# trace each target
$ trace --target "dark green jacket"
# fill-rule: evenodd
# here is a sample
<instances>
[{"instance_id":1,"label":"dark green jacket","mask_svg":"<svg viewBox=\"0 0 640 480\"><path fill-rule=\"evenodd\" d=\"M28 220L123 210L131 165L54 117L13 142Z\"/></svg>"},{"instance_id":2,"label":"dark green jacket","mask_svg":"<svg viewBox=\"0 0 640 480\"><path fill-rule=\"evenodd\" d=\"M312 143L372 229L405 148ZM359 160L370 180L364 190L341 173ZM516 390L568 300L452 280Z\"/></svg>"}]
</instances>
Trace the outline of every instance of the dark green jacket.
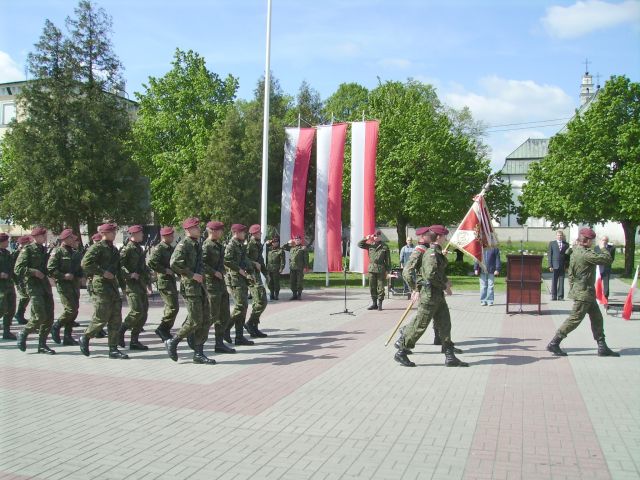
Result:
<instances>
[{"instance_id":1,"label":"dark green jacket","mask_svg":"<svg viewBox=\"0 0 640 480\"><path fill-rule=\"evenodd\" d=\"M215 241L208 239L206 239L203 244L203 253L203 267L205 276L205 280L207 289L215 291L226 288L224 279L225 271L224 259L225 247L220 241ZM214 274L219 272L223 277L219 279Z\"/></svg>"},{"instance_id":2,"label":"dark green jacket","mask_svg":"<svg viewBox=\"0 0 640 480\"><path fill-rule=\"evenodd\" d=\"M76 288L80 288L80 279L82 275L81 262L81 255L71 247L62 245L55 248L49 259L47 266L48 276L55 279L57 285L62 288L69 286ZM68 281L63 277L68 273L72 274L74 278Z\"/></svg>"},{"instance_id":3,"label":"dark green jacket","mask_svg":"<svg viewBox=\"0 0 640 480\"><path fill-rule=\"evenodd\" d=\"M291 245L288 243L282 246L283 250L290 252L290 256L289 261L290 270L303 270L307 267L308 263L308 251L305 245Z\"/></svg>"},{"instance_id":4,"label":"dark green jacket","mask_svg":"<svg viewBox=\"0 0 640 480\"><path fill-rule=\"evenodd\" d=\"M284 268L286 259L284 250L280 247L273 249L272 247L268 247L267 254L267 260L266 267L268 272L281 272Z\"/></svg>"},{"instance_id":5,"label":"dark green jacket","mask_svg":"<svg viewBox=\"0 0 640 480\"><path fill-rule=\"evenodd\" d=\"M596 265L602 265L606 266L612 263L611 256L607 250L597 253L592 249L576 245L570 258L570 263L568 272L568 276L570 288L569 297L575 300L584 301L595 301L595 289Z\"/></svg>"},{"instance_id":6,"label":"dark green jacket","mask_svg":"<svg viewBox=\"0 0 640 480\"><path fill-rule=\"evenodd\" d=\"M91 286L93 294L100 296L106 295L115 296L119 296L119 287L118 276L120 272L120 256L118 250L112 243L106 240L102 240L90 246L86 252L82 260L81 265L86 275L92 277ZM114 275L114 279L108 279L103 276L105 272L109 272Z\"/></svg>"},{"instance_id":7,"label":"dark green jacket","mask_svg":"<svg viewBox=\"0 0 640 480\"><path fill-rule=\"evenodd\" d=\"M423 255L429 248L423 244L418 244L410 255L409 259L404 265L402 274L405 281L413 291L422 285L423 280L421 271Z\"/></svg>"},{"instance_id":8,"label":"dark green jacket","mask_svg":"<svg viewBox=\"0 0 640 480\"><path fill-rule=\"evenodd\" d=\"M260 266L260 271L265 274L266 268L262 251L263 251L263 246L260 241L251 236L247 243L247 259L252 262L257 262Z\"/></svg>"},{"instance_id":9,"label":"dark green jacket","mask_svg":"<svg viewBox=\"0 0 640 480\"><path fill-rule=\"evenodd\" d=\"M172 270L181 276L181 287L186 297L199 297L204 295L203 285L192 279L194 274L203 274L202 267L202 252L198 240L190 237L185 237L176 247L172 254L170 262L170 266Z\"/></svg>"},{"instance_id":10,"label":"dark green jacket","mask_svg":"<svg viewBox=\"0 0 640 480\"><path fill-rule=\"evenodd\" d=\"M243 268L249 276L253 273L254 267L251 263L247 261L246 252L246 246L239 240L232 238L227 245L225 249L224 260L224 264L227 270L228 276L229 286L233 287L246 285L251 279L242 277L238 272Z\"/></svg>"},{"instance_id":11,"label":"dark green jacket","mask_svg":"<svg viewBox=\"0 0 640 480\"><path fill-rule=\"evenodd\" d=\"M422 278L423 286L430 286L432 291L435 290L442 292L447 288L448 279L445 272L448 264L448 260L442 253L442 248L437 244L432 244L422 256L421 267L420 274Z\"/></svg>"},{"instance_id":12,"label":"dark green jacket","mask_svg":"<svg viewBox=\"0 0 640 480\"><path fill-rule=\"evenodd\" d=\"M47 252L44 246L32 243L22 249L17 259L14 270L17 275L24 278L27 291L29 296L38 295L52 295L51 285L47 276ZM44 274L44 278L40 279L32 274L37 270Z\"/></svg>"},{"instance_id":13,"label":"dark green jacket","mask_svg":"<svg viewBox=\"0 0 640 480\"><path fill-rule=\"evenodd\" d=\"M176 280L174 275L166 273L166 270L171 268L170 263L171 258L174 248L169 244L163 241L161 241L152 251L149 261L149 267L157 273L157 281L159 290L176 289Z\"/></svg>"},{"instance_id":14,"label":"dark green jacket","mask_svg":"<svg viewBox=\"0 0 640 480\"><path fill-rule=\"evenodd\" d=\"M358 247L364 249L368 250L369 256L369 262L368 273L381 273L383 274L391 270L391 265L390 252L388 246L382 242L378 242L374 244L369 244L365 238L358 242Z\"/></svg>"},{"instance_id":15,"label":"dark green jacket","mask_svg":"<svg viewBox=\"0 0 640 480\"><path fill-rule=\"evenodd\" d=\"M4 292L10 288L12 288L14 284L13 278L14 276L14 258L12 254L6 249L0 249L0 273L6 273L9 277L5 279L0 279L0 292Z\"/></svg>"},{"instance_id":16,"label":"dark green jacket","mask_svg":"<svg viewBox=\"0 0 640 480\"><path fill-rule=\"evenodd\" d=\"M146 264L145 253L141 245L130 240L122 249L120 253L120 263L121 273L126 285L127 291L139 291L142 287L143 291L150 282L150 274L149 269ZM138 279L131 278L131 275L136 273L139 275Z\"/></svg>"}]
</instances>

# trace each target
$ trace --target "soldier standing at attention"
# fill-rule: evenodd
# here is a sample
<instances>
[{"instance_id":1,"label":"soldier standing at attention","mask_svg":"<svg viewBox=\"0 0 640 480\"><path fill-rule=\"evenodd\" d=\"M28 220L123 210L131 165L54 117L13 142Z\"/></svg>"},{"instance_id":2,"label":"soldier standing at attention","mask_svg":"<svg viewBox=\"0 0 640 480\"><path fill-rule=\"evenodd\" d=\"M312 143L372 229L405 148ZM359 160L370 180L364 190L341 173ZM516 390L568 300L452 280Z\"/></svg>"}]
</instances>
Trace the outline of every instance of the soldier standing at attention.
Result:
<instances>
[{"instance_id":1,"label":"soldier standing at attention","mask_svg":"<svg viewBox=\"0 0 640 480\"><path fill-rule=\"evenodd\" d=\"M93 276L87 274L86 277L86 283L87 291L90 297L91 299L93 295L92 280ZM91 236L92 244L94 244L101 241L102 237L103 236L99 233L96 233Z\"/></svg>"},{"instance_id":2,"label":"soldier standing at attention","mask_svg":"<svg viewBox=\"0 0 640 480\"><path fill-rule=\"evenodd\" d=\"M16 294L14 286L14 259L12 255L8 250L9 240L9 236L5 233L0 233L0 315L3 320L3 334L2 338L5 340L16 340L16 336L10 331L11 323L15 313L16 307Z\"/></svg>"},{"instance_id":3,"label":"soldier standing at attention","mask_svg":"<svg viewBox=\"0 0 640 480\"><path fill-rule=\"evenodd\" d=\"M229 296L224 279L225 272L224 257L225 248L221 240L224 232L224 223L217 221L211 221L207 223L207 238L202 245L202 258L205 277L205 283L210 313L206 321L206 328L207 332L212 324L214 325L215 339L215 353L236 353L235 349L227 346L224 342L224 335L226 327L230 322Z\"/></svg>"},{"instance_id":4,"label":"soldier standing at attention","mask_svg":"<svg viewBox=\"0 0 640 480\"><path fill-rule=\"evenodd\" d=\"M387 275L391 268L390 252L388 247L381 239L382 232L378 229L374 234L370 235L358 242L358 247L369 251L369 268L368 266L370 293L372 300L372 304L366 309L371 310L382 310L382 305L384 298L385 287Z\"/></svg>"},{"instance_id":5,"label":"soldier standing at attention","mask_svg":"<svg viewBox=\"0 0 640 480\"><path fill-rule=\"evenodd\" d=\"M395 345L399 349L393 358L403 366L414 367L415 363L411 362L407 356L415 346L417 342L426 330L432 318L437 326L443 345L445 356L445 367L467 367L468 364L457 359L454 352L454 346L450 336L451 326L449 309L443 294L451 295L451 284L447 277L445 272L448 262L442 251L442 245L446 242L448 231L443 225L432 225L424 235L430 246L422 256L419 273L420 285L410 276L404 276L414 291L413 295L420 298L416 316L410 324L400 332L400 336Z\"/></svg>"},{"instance_id":6,"label":"soldier standing at attention","mask_svg":"<svg viewBox=\"0 0 640 480\"><path fill-rule=\"evenodd\" d=\"M241 224L232 224L231 229L233 235L225 250L224 263L228 274L227 278L235 304L227 329L230 329L232 323L235 327L235 345L254 345L254 342L244 337L243 332L244 324L248 307L248 285L252 281L251 274L254 265L246 261L246 247L244 244L246 233L246 227Z\"/></svg>"},{"instance_id":7,"label":"soldier standing at attention","mask_svg":"<svg viewBox=\"0 0 640 480\"><path fill-rule=\"evenodd\" d=\"M591 247L596 234L591 228L580 228L577 243L570 258L569 271L568 275L570 287L569 297L575 301L570 315L558 329L555 336L547 346L547 350L558 356L564 356L568 355L560 348L560 342L581 323L585 316L589 315L592 333L598 347L598 356L606 356L619 357L620 354L610 350L606 343L603 325L603 317L595 297L595 269L598 265L609 266L612 262L611 256L607 250L605 241L600 240L600 253L596 253Z\"/></svg>"},{"instance_id":8,"label":"soldier standing at attention","mask_svg":"<svg viewBox=\"0 0 640 480\"><path fill-rule=\"evenodd\" d=\"M119 329L118 344L124 348L125 344L124 336L127 329L131 330L130 350L138 350L147 351L148 347L139 342L139 335L147 320L149 304L147 289L150 283L150 273L146 264L145 253L141 245L144 238L143 227L139 225L134 225L127 228L130 235L129 241L120 252L120 261L121 273L124 279L126 292L130 310Z\"/></svg>"},{"instance_id":9,"label":"soldier standing at attention","mask_svg":"<svg viewBox=\"0 0 640 480\"><path fill-rule=\"evenodd\" d=\"M90 323L79 340L80 351L86 356L90 355L89 345L90 339L98 336L106 324L108 331L109 359L129 359L127 355L118 350L118 334L122 321L122 303L117 276L120 270L120 255L117 248L113 244L116 235L117 225L110 223L99 225L98 231L101 235L101 241L91 245L83 257L81 265L86 275L92 277L91 284L92 292L91 296L94 306L94 314Z\"/></svg>"},{"instance_id":10,"label":"soldier standing at attention","mask_svg":"<svg viewBox=\"0 0 640 480\"><path fill-rule=\"evenodd\" d=\"M46 240L47 229L40 227L36 227L32 231L33 242L23 248L19 255L14 268L17 275L25 278L26 286L31 302L31 318L29 322L17 336L17 345L21 351L25 351L27 338L30 333L38 331L39 337L38 353L54 354L56 353L45 344L52 326L54 314L54 307L52 291L47 275L47 253L44 244Z\"/></svg>"},{"instance_id":11,"label":"soldier standing at attention","mask_svg":"<svg viewBox=\"0 0 640 480\"><path fill-rule=\"evenodd\" d=\"M267 242L267 264L266 264L268 275L268 285L270 292L270 300L278 300L280 288L280 275L284 268L286 260L284 250L279 246L280 240L279 236L274 235L271 241Z\"/></svg>"},{"instance_id":12,"label":"soldier standing at attention","mask_svg":"<svg viewBox=\"0 0 640 480\"><path fill-rule=\"evenodd\" d=\"M204 286L202 251L200 243L200 221L196 216L184 220L182 225L187 235L177 246L171 256L170 265L172 270L181 276L181 290L187 306L188 313L187 318L181 328L173 338L166 341L165 345L170 358L174 361L178 361L177 347L181 340L192 334L194 352L193 363L200 364L216 364L215 360L208 358L204 353L204 343L208 336L209 305Z\"/></svg>"},{"instance_id":13,"label":"soldier standing at attention","mask_svg":"<svg viewBox=\"0 0 640 480\"><path fill-rule=\"evenodd\" d=\"M17 310L14 318L19 325L27 325L27 320L24 316L29 302L29 298L25 283L25 279L14 273L14 280L19 298ZM13 252L13 262L15 263L21 250L33 240L28 235L19 237L17 242L18 244L18 249Z\"/></svg>"},{"instance_id":14,"label":"soldier standing at attention","mask_svg":"<svg viewBox=\"0 0 640 480\"><path fill-rule=\"evenodd\" d=\"M301 300L301 296L303 288L304 276L304 271L308 264L308 252L306 246L302 245L301 237L299 235L295 237L282 247L284 251L290 251L290 257L289 261L290 269L290 286L293 295L289 300Z\"/></svg>"},{"instance_id":15,"label":"soldier standing at attention","mask_svg":"<svg viewBox=\"0 0 640 480\"><path fill-rule=\"evenodd\" d=\"M179 310L179 304L178 293L175 274L170 267L170 261L174 248L172 244L174 240L174 229L171 227L162 227L160 230L161 241L152 251L149 261L149 266L157 275L157 282L160 295L164 303L164 313L158 328L154 331L161 339L163 343L172 338L171 331Z\"/></svg>"},{"instance_id":16,"label":"soldier standing at attention","mask_svg":"<svg viewBox=\"0 0 640 480\"><path fill-rule=\"evenodd\" d=\"M260 317L266 308L267 304L266 290L263 283L261 273L266 273L266 267L262 251L263 247L260 240L261 236L261 227L257 224L253 224L249 229L250 236L247 243L247 259L253 264L254 270L254 282L250 283L249 287L252 297L252 311L250 317L244 326L252 338L263 338L269 336L258 329Z\"/></svg>"},{"instance_id":17,"label":"soldier standing at attention","mask_svg":"<svg viewBox=\"0 0 640 480\"><path fill-rule=\"evenodd\" d=\"M72 337L72 331L75 321L78 316L80 293L80 282L81 276L78 255L73 246L77 241L71 229L64 229L59 236L60 245L55 248L49 259L47 266L48 275L55 280L57 289L64 311L53 325L51 331L51 337L56 344L71 345L78 345L77 341ZM60 336L60 330L64 328L63 341Z\"/></svg>"}]
</instances>

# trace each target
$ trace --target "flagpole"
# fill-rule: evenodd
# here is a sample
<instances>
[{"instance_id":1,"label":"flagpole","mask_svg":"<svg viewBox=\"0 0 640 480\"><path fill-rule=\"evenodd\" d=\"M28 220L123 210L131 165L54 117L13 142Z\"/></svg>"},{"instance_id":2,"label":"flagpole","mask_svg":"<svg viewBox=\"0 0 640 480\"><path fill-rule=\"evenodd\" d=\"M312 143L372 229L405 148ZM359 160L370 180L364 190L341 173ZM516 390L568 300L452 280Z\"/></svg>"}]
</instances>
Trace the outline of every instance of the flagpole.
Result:
<instances>
[{"instance_id":1,"label":"flagpole","mask_svg":"<svg viewBox=\"0 0 640 480\"><path fill-rule=\"evenodd\" d=\"M262 164L261 218L262 234L261 240L263 244L266 238L267 222L267 208L268 186L268 159L269 137L270 81L270 55L271 33L271 22L272 0L267 0L267 15L266 38L265 70L264 89L264 104L263 127Z\"/></svg>"}]
</instances>

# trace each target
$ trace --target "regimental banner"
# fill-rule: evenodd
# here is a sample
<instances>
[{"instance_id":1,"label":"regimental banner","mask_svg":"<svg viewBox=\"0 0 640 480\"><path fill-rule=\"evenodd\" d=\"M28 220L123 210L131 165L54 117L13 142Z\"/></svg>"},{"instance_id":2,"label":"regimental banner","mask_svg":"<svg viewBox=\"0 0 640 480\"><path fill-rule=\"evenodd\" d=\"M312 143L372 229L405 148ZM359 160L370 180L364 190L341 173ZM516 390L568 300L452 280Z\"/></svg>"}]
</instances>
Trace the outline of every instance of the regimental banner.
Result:
<instances>
[{"instance_id":1,"label":"regimental banner","mask_svg":"<svg viewBox=\"0 0 640 480\"><path fill-rule=\"evenodd\" d=\"M317 126L317 167L316 190L316 207L314 253L314 272L335 272L342 271L342 182L345 144L347 124L341 124Z\"/></svg>"},{"instance_id":2,"label":"regimental banner","mask_svg":"<svg viewBox=\"0 0 640 480\"><path fill-rule=\"evenodd\" d=\"M379 125L379 121L352 122L351 195L351 207L350 260L349 269L353 272L365 273L368 265L368 251L358 248L357 243L365 236L374 232L375 228L375 180L376 158Z\"/></svg>"},{"instance_id":3,"label":"regimental banner","mask_svg":"<svg viewBox=\"0 0 640 480\"><path fill-rule=\"evenodd\" d=\"M292 237L299 236L304 239L304 212L308 171L315 130L311 128L285 128L286 136L284 158L282 188L280 234L282 244L288 242ZM289 267L287 261L284 273L288 273Z\"/></svg>"},{"instance_id":4,"label":"regimental banner","mask_svg":"<svg viewBox=\"0 0 640 480\"><path fill-rule=\"evenodd\" d=\"M627 321L631 319L631 315L633 310L633 295L634 291L637 287L638 277L640 266L638 266L635 273L634 278L624 304L623 309L622 315L623 319L627 320Z\"/></svg>"}]
</instances>

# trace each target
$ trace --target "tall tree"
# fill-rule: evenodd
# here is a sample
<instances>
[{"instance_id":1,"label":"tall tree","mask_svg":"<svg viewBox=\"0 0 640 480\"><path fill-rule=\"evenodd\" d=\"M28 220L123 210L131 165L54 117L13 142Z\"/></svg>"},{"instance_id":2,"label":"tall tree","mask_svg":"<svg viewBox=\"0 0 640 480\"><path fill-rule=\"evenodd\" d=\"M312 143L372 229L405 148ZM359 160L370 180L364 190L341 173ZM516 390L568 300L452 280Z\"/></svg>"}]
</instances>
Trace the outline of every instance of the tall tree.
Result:
<instances>
[{"instance_id":1,"label":"tall tree","mask_svg":"<svg viewBox=\"0 0 640 480\"><path fill-rule=\"evenodd\" d=\"M130 130L127 102L108 91L121 79L121 66L110 46L111 19L105 12L87 1L81 1L75 11L75 18L67 18L68 38L50 21L46 22L41 38L28 58L29 71L34 79L25 86L18 99L23 114L4 137L2 149L2 198L0 209L2 215L24 225L39 223L57 230L67 225L77 230L85 222L91 232L102 219L111 219L120 222L143 221L146 213L144 179L126 152L125 146Z\"/></svg>"},{"instance_id":2,"label":"tall tree","mask_svg":"<svg viewBox=\"0 0 640 480\"><path fill-rule=\"evenodd\" d=\"M640 221L640 83L631 82L626 76L612 76L586 110L577 114L567 125L567 129L551 138L548 154L542 161L531 165L521 198L522 204L521 217L534 216L547 218L555 225L575 223L591 225L608 221L621 222L625 235L625 275L632 275L634 265L635 237Z\"/></svg>"},{"instance_id":3,"label":"tall tree","mask_svg":"<svg viewBox=\"0 0 640 480\"><path fill-rule=\"evenodd\" d=\"M176 207L178 186L184 176L194 172L199 161L205 157L213 129L224 117L234 100L238 85L237 79L230 75L223 80L215 73L208 70L204 58L191 50L186 52L176 49L171 71L161 78L150 77L143 93L135 93L141 105L133 131L132 151L135 159L151 180L152 207L160 223L173 223L178 221Z\"/></svg>"}]
</instances>

